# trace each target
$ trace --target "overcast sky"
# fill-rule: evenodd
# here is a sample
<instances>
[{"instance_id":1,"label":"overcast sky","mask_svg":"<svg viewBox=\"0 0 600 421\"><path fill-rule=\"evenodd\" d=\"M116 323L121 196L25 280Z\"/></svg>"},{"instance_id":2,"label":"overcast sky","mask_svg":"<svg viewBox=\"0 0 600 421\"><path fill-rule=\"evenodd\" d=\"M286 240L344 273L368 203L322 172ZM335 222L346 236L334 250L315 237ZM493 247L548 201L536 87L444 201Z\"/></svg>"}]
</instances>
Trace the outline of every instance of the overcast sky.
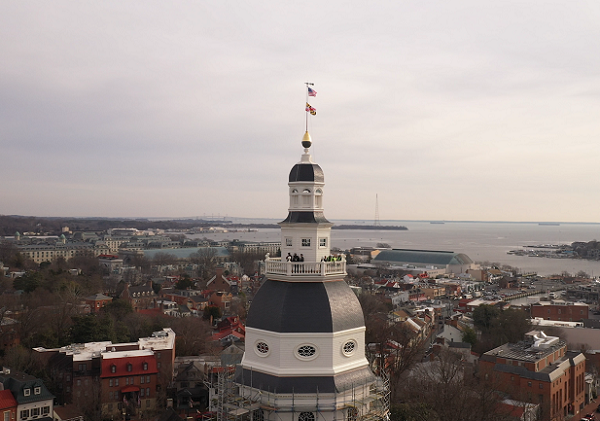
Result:
<instances>
[{"instance_id":1,"label":"overcast sky","mask_svg":"<svg viewBox=\"0 0 600 421\"><path fill-rule=\"evenodd\" d=\"M0 214L51 216L180 217L211 215L283 219L287 213L287 178L290 168L300 159L304 129L305 81L314 82L318 96L310 101L318 113L309 122L314 160L325 170L325 215L330 219L374 219L377 193L380 219L547 221L600 222L600 3L596 1L305 1L296 3L276 1L5 1L0 2Z\"/></svg>"}]
</instances>

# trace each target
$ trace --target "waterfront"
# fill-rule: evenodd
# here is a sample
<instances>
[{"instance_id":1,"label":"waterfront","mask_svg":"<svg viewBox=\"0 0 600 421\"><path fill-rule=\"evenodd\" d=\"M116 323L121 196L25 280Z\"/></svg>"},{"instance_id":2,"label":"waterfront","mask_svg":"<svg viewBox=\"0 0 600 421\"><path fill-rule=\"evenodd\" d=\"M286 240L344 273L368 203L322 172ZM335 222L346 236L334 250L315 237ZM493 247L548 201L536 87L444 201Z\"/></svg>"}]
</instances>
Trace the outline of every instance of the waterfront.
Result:
<instances>
[{"instance_id":1,"label":"waterfront","mask_svg":"<svg viewBox=\"0 0 600 421\"><path fill-rule=\"evenodd\" d=\"M387 225L405 225L409 231L367 230L332 230L332 246L347 249L354 247L364 247L375 246L379 243L386 243L395 248L454 251L464 253L477 262L495 262L520 268L524 272L535 271L543 275L547 275L564 272L575 273L582 270L592 275L600 275L600 262L575 259L555 259L508 255L508 251L528 246L543 244L569 244L575 241L589 241L600 238L600 224L576 224L542 225L535 223L448 222L441 224L432 224L428 222L402 221L381 221ZM280 229L260 229L256 232L241 232L192 235L193 238L207 238L212 240L233 239L252 241L280 241ZM339 224L348 224L348 221L334 221Z\"/></svg>"}]
</instances>

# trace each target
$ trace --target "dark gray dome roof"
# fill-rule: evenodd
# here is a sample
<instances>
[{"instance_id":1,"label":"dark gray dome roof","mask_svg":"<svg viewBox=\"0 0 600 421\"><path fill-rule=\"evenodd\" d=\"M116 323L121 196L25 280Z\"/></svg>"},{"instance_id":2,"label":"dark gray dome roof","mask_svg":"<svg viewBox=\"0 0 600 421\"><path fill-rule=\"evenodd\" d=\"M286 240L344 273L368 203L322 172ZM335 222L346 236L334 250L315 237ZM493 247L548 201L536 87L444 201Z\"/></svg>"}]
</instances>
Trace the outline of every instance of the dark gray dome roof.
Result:
<instances>
[{"instance_id":1,"label":"dark gray dome roof","mask_svg":"<svg viewBox=\"0 0 600 421\"><path fill-rule=\"evenodd\" d=\"M364 327L364 319L361 306L355 294L343 280L328 282L288 282L267 280L261 287L254 298L248 314L246 326L258 329L281 333L288 332L335 332L355 328Z\"/></svg>"},{"instance_id":2,"label":"dark gray dome roof","mask_svg":"<svg viewBox=\"0 0 600 421\"><path fill-rule=\"evenodd\" d=\"M324 216L324 212L310 211L289 211L287 218L280 223L330 223Z\"/></svg>"},{"instance_id":3,"label":"dark gray dome roof","mask_svg":"<svg viewBox=\"0 0 600 421\"><path fill-rule=\"evenodd\" d=\"M286 376L280 377L245 368L238 366L236 374L236 382L251 387L270 392L293 394L304 393L316 394L321 393L338 393L370 383L374 382L376 379L373 373L369 367L364 367L330 376L312 376L292 377Z\"/></svg>"},{"instance_id":4,"label":"dark gray dome roof","mask_svg":"<svg viewBox=\"0 0 600 421\"><path fill-rule=\"evenodd\" d=\"M297 163L291 170L289 176L289 182L324 182L324 175L323 171L319 165L315 163Z\"/></svg>"}]
</instances>

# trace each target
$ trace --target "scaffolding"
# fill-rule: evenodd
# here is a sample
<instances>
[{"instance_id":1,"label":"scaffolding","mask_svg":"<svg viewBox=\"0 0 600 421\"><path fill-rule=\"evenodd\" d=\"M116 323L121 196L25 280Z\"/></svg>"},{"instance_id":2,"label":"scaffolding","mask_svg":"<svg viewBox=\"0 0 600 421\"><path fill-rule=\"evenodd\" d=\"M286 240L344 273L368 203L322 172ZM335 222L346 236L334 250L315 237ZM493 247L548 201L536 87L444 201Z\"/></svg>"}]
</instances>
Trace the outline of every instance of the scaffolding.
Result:
<instances>
[{"instance_id":1,"label":"scaffolding","mask_svg":"<svg viewBox=\"0 0 600 421\"><path fill-rule=\"evenodd\" d=\"M271 414L269 421L284 421L284 414L292 414L291 419L296 420L296 413L310 412L315 414L314 421L324 421L331 418L325 417L324 413L333 413L333 421L389 421L390 391L389 377L383 372L374 382L358 385L351 384L343 393L321 393L317 390L313 394L301 393L282 394L275 391L265 391L252 387L252 382L248 385L234 383L234 367L224 367L218 371L217 377L211 376L206 384L209 389L213 391L213 404L214 420L219 421L266 421L265 413ZM291 418L286 416L286 421Z\"/></svg>"}]
</instances>

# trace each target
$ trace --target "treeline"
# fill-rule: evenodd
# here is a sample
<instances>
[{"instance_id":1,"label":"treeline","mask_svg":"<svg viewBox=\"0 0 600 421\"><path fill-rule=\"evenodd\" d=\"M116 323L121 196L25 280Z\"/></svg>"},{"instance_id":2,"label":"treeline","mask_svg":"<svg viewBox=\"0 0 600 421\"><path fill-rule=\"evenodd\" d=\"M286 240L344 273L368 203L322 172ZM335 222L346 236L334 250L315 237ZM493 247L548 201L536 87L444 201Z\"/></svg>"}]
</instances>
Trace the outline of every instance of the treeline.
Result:
<instances>
[{"instance_id":1,"label":"treeline","mask_svg":"<svg viewBox=\"0 0 600 421\"><path fill-rule=\"evenodd\" d=\"M599 254L598 250L600 250L600 244L597 240L593 240L588 242L575 242L571 244L572 250L576 252L579 257L583 258L594 259L598 259Z\"/></svg>"},{"instance_id":2,"label":"treeline","mask_svg":"<svg viewBox=\"0 0 600 421\"><path fill-rule=\"evenodd\" d=\"M151 228L166 229L179 229L183 230L205 225L212 225L195 220L178 220L152 221L145 219L75 218L50 218L27 216L6 216L0 215L0 235L7 236L13 236L17 231L22 234L25 232L34 232L40 234L60 235L62 227L67 226L73 231L104 231L111 228L135 228L142 230Z\"/></svg>"}]
</instances>

